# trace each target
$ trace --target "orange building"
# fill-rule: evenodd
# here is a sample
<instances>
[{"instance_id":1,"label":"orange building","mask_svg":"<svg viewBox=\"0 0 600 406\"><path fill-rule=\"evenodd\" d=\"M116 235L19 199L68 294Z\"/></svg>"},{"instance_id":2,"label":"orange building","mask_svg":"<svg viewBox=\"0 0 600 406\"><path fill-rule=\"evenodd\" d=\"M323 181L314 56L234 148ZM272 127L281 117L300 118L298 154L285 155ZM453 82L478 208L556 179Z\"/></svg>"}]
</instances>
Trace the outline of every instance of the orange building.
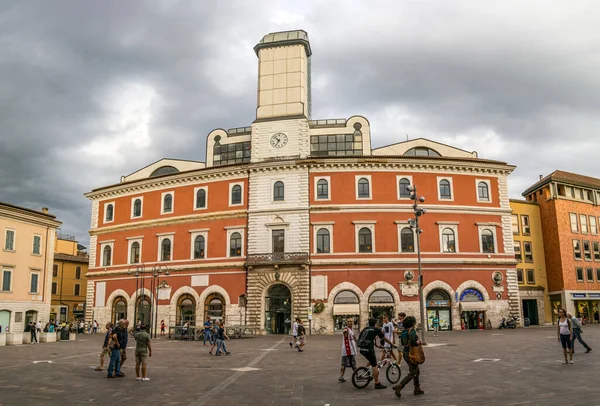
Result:
<instances>
[{"instance_id":1,"label":"orange building","mask_svg":"<svg viewBox=\"0 0 600 406\"><path fill-rule=\"evenodd\" d=\"M419 316L416 236L408 221L414 216L407 186L416 185L428 212L421 220L421 248L428 319L438 314L443 329L484 328L486 324L496 325L501 317L519 314L518 286L513 247L507 177L515 168L505 163L477 158L477 154L422 138L373 149L369 121L360 115L344 119L311 120L310 63L312 51L305 31L267 34L254 49L259 59L257 119L249 126L209 132L205 162L162 160L122 178L119 184L99 188L85 195L93 202L87 309L101 323L123 317L147 321L168 320L171 327L187 321L198 326L207 316L253 327L262 333L288 333L293 318L300 317L317 330L332 332L340 328L345 318L351 315L360 326L370 318L402 311Z\"/></svg>"},{"instance_id":2,"label":"orange building","mask_svg":"<svg viewBox=\"0 0 600 406\"><path fill-rule=\"evenodd\" d=\"M548 283L548 289L555 318L558 308L562 307L576 315L579 314L590 322L598 320L598 307L600 303L600 238L599 234L600 208L600 179L557 170L546 176L526 190L523 194L528 201L538 202L540 209L543 232Z\"/></svg>"}]
</instances>

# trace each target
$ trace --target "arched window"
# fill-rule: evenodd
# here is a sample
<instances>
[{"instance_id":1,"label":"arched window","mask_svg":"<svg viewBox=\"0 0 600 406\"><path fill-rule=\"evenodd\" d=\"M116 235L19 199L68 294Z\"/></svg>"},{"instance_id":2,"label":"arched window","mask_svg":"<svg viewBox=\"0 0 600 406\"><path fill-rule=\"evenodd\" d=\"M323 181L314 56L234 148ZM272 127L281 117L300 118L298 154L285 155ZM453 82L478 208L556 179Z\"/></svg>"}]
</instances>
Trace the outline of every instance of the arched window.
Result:
<instances>
[{"instance_id":1,"label":"arched window","mask_svg":"<svg viewBox=\"0 0 600 406\"><path fill-rule=\"evenodd\" d=\"M432 149L425 147L416 147L410 149L403 154L403 155L408 156L422 156L439 157L441 156L438 152Z\"/></svg>"},{"instance_id":2,"label":"arched window","mask_svg":"<svg viewBox=\"0 0 600 406\"><path fill-rule=\"evenodd\" d=\"M172 166L162 166L154 171L150 176L150 177L154 177L166 175L171 174L178 173L179 171L178 169Z\"/></svg>"},{"instance_id":3,"label":"arched window","mask_svg":"<svg viewBox=\"0 0 600 406\"><path fill-rule=\"evenodd\" d=\"M328 185L328 181L324 179L320 179L317 183L317 199L328 199L329 197Z\"/></svg>"},{"instance_id":4,"label":"arched window","mask_svg":"<svg viewBox=\"0 0 600 406\"><path fill-rule=\"evenodd\" d=\"M194 243L194 259L200 259L205 258L205 237L200 235L195 238Z\"/></svg>"},{"instance_id":5,"label":"arched window","mask_svg":"<svg viewBox=\"0 0 600 406\"><path fill-rule=\"evenodd\" d=\"M134 201L133 210L133 217L140 217L142 212L142 203L141 199L137 199Z\"/></svg>"},{"instance_id":6,"label":"arched window","mask_svg":"<svg viewBox=\"0 0 600 406\"><path fill-rule=\"evenodd\" d=\"M414 238L414 234L412 229L408 227L406 227L401 230L401 236L400 234L401 242L401 252L415 252Z\"/></svg>"},{"instance_id":7,"label":"arched window","mask_svg":"<svg viewBox=\"0 0 600 406\"><path fill-rule=\"evenodd\" d=\"M230 257L237 257L241 256L241 234L237 232L235 232L231 234L230 239Z\"/></svg>"},{"instance_id":8,"label":"arched window","mask_svg":"<svg viewBox=\"0 0 600 406\"><path fill-rule=\"evenodd\" d=\"M450 295L445 291L441 289L436 289L432 291L427 295L427 301L450 301ZM438 307L436 306L431 306L434 307Z\"/></svg>"},{"instance_id":9,"label":"arched window","mask_svg":"<svg viewBox=\"0 0 600 406\"><path fill-rule=\"evenodd\" d=\"M107 245L106 245L103 250L103 266L109 266L113 263L111 261L111 257L112 251L111 246Z\"/></svg>"},{"instance_id":10,"label":"arched window","mask_svg":"<svg viewBox=\"0 0 600 406\"><path fill-rule=\"evenodd\" d=\"M456 246L455 235L454 231L450 228L445 228L442 232L442 251L445 252L456 252Z\"/></svg>"},{"instance_id":11,"label":"arched window","mask_svg":"<svg viewBox=\"0 0 600 406\"><path fill-rule=\"evenodd\" d=\"M482 251L485 253L494 253L495 250L494 245L494 236L492 231L488 229L484 229L481 233L481 239Z\"/></svg>"},{"instance_id":12,"label":"arched window","mask_svg":"<svg viewBox=\"0 0 600 406\"><path fill-rule=\"evenodd\" d=\"M345 290L340 292L335 296L334 300L334 304L359 304L359 300L357 296L354 292L347 290Z\"/></svg>"},{"instance_id":13,"label":"arched window","mask_svg":"<svg viewBox=\"0 0 600 406\"><path fill-rule=\"evenodd\" d=\"M105 221L113 221L114 213L114 208L112 204L108 204L106 210L106 216Z\"/></svg>"},{"instance_id":14,"label":"arched window","mask_svg":"<svg viewBox=\"0 0 600 406\"><path fill-rule=\"evenodd\" d=\"M443 199L450 199L452 198L451 191L451 186L449 181L445 179L442 179L439 183L439 190L440 198Z\"/></svg>"},{"instance_id":15,"label":"arched window","mask_svg":"<svg viewBox=\"0 0 600 406\"><path fill-rule=\"evenodd\" d=\"M164 238L161 243L161 261L170 261L171 259L171 240L168 238Z\"/></svg>"},{"instance_id":16,"label":"arched window","mask_svg":"<svg viewBox=\"0 0 600 406\"><path fill-rule=\"evenodd\" d=\"M168 213L172 212L173 208L172 205L173 201L173 197L172 194L167 194L164 196L163 203L163 213Z\"/></svg>"},{"instance_id":17,"label":"arched window","mask_svg":"<svg viewBox=\"0 0 600 406\"><path fill-rule=\"evenodd\" d=\"M206 208L206 191L203 189L199 189L196 194L196 208Z\"/></svg>"},{"instance_id":18,"label":"arched window","mask_svg":"<svg viewBox=\"0 0 600 406\"><path fill-rule=\"evenodd\" d=\"M130 258L130 262L131 264L135 264L140 262L140 246L139 242L136 241L131 244Z\"/></svg>"},{"instance_id":19,"label":"arched window","mask_svg":"<svg viewBox=\"0 0 600 406\"><path fill-rule=\"evenodd\" d=\"M152 310L149 297L144 295L145 296L140 296L137 300L136 307L135 312L136 310L136 318L140 320L142 324L148 326L150 323L150 314ZM136 322L137 324L137 319Z\"/></svg>"},{"instance_id":20,"label":"arched window","mask_svg":"<svg viewBox=\"0 0 600 406\"><path fill-rule=\"evenodd\" d=\"M406 178L402 178L399 182L399 194L400 198L410 198L410 194L411 194L409 190L410 186L410 180Z\"/></svg>"},{"instance_id":21,"label":"arched window","mask_svg":"<svg viewBox=\"0 0 600 406\"><path fill-rule=\"evenodd\" d=\"M123 319L127 319L127 304L126 300L122 297L118 297L113 301L112 316L112 322L116 324L119 320Z\"/></svg>"},{"instance_id":22,"label":"arched window","mask_svg":"<svg viewBox=\"0 0 600 406\"><path fill-rule=\"evenodd\" d=\"M324 228L322 228L317 231L317 253L330 253L330 234L328 230Z\"/></svg>"},{"instance_id":23,"label":"arched window","mask_svg":"<svg viewBox=\"0 0 600 406\"><path fill-rule=\"evenodd\" d=\"M478 194L479 200L488 201L489 201L489 191L488 184L485 182L479 182L478 185Z\"/></svg>"},{"instance_id":24,"label":"arched window","mask_svg":"<svg viewBox=\"0 0 600 406\"><path fill-rule=\"evenodd\" d=\"M177 325L181 326L182 325L187 322L191 326L195 326L196 319L195 314L196 303L192 295L184 294L178 299L177 314Z\"/></svg>"},{"instance_id":25,"label":"arched window","mask_svg":"<svg viewBox=\"0 0 600 406\"><path fill-rule=\"evenodd\" d=\"M369 181L365 178L360 178L358 182L358 197L361 198L369 198L370 196Z\"/></svg>"},{"instance_id":26,"label":"arched window","mask_svg":"<svg viewBox=\"0 0 600 406\"><path fill-rule=\"evenodd\" d=\"M359 236L358 234L359 242L359 252L366 252L364 253L372 252L372 234L370 229L365 227L364 227L359 230Z\"/></svg>"},{"instance_id":27,"label":"arched window","mask_svg":"<svg viewBox=\"0 0 600 406\"><path fill-rule=\"evenodd\" d=\"M461 293L460 300L462 302L473 302L484 301L484 297L483 296L477 289L470 288L465 290Z\"/></svg>"},{"instance_id":28,"label":"arched window","mask_svg":"<svg viewBox=\"0 0 600 406\"><path fill-rule=\"evenodd\" d=\"M225 313L225 302L222 296L216 293L215 293L208 296L206 300L204 305L205 309L204 313L206 317L210 317L212 321L222 321Z\"/></svg>"},{"instance_id":29,"label":"arched window","mask_svg":"<svg viewBox=\"0 0 600 406\"><path fill-rule=\"evenodd\" d=\"M242 200L241 193L242 195L242 190L240 185L234 185L231 190L231 204L241 204Z\"/></svg>"},{"instance_id":30,"label":"arched window","mask_svg":"<svg viewBox=\"0 0 600 406\"><path fill-rule=\"evenodd\" d=\"M394 300L392 295L386 290L379 289L374 291L369 298L369 303L376 303L374 304L383 303L394 303Z\"/></svg>"},{"instance_id":31,"label":"arched window","mask_svg":"<svg viewBox=\"0 0 600 406\"><path fill-rule=\"evenodd\" d=\"M278 181L274 183L273 192L273 200L276 201L283 201L284 199L284 183L280 181Z\"/></svg>"}]
</instances>

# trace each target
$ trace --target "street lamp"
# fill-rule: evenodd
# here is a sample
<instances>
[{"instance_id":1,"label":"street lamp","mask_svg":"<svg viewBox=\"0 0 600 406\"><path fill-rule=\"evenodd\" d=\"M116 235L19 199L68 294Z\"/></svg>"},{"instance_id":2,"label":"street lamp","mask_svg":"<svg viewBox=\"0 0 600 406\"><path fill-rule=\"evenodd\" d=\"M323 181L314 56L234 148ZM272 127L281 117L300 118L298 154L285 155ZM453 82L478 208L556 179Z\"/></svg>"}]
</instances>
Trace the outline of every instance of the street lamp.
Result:
<instances>
[{"instance_id":1,"label":"street lamp","mask_svg":"<svg viewBox=\"0 0 600 406\"><path fill-rule=\"evenodd\" d=\"M144 280L146 274L151 277L150 290L152 292L153 300L150 304L149 322L150 334L154 331L154 338L156 338L156 328L158 308L158 298L159 278L161 274L168 276L170 275L169 269L164 265L156 265L150 270L147 273L144 264L138 264L129 266L128 274L133 274L136 279L136 302L134 305L134 323L137 328L137 323L138 311L142 314L140 318L144 319L143 309L141 308L143 301L139 299L137 292L141 289L143 294L145 286Z\"/></svg>"},{"instance_id":2,"label":"street lamp","mask_svg":"<svg viewBox=\"0 0 600 406\"><path fill-rule=\"evenodd\" d=\"M136 302L134 304L134 316L132 324L136 327L138 306L140 302L138 299L138 292L141 286L143 289L143 274L145 271L145 264L136 264L134 265L130 265L128 270L128 274L133 274L136 279L136 283L135 298Z\"/></svg>"},{"instance_id":3,"label":"street lamp","mask_svg":"<svg viewBox=\"0 0 600 406\"><path fill-rule=\"evenodd\" d=\"M151 326L151 331L150 333L151 335L153 330L154 334L154 338L156 338L157 323L158 313L158 300L159 280L160 274L164 274L165 276L169 276L170 274L168 267L164 265L155 265L152 270L152 289L154 301L154 308L155 310L154 315L154 319L152 319L152 309L151 311L150 318L151 324L153 320L153 326Z\"/></svg>"},{"instance_id":4,"label":"street lamp","mask_svg":"<svg viewBox=\"0 0 600 406\"><path fill-rule=\"evenodd\" d=\"M419 203L425 203L425 197L417 195L417 189L416 184L412 186L408 186L407 189L410 193L410 199L414 202L413 207L415 218L413 219L409 219L409 226L416 231L416 243L418 258L418 275L419 297L421 328L421 340L423 345L426 345L425 334L425 322L423 288L423 281L421 261L420 234L424 231L419 228L419 218L426 213L426 209L419 207Z\"/></svg>"}]
</instances>

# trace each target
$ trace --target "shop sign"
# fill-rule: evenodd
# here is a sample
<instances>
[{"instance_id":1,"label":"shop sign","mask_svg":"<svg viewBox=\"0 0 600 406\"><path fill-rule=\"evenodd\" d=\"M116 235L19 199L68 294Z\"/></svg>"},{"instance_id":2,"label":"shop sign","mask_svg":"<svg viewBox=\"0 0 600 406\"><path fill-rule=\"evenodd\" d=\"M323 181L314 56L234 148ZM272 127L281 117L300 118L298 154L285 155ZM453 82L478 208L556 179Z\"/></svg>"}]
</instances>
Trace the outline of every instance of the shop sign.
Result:
<instances>
[{"instance_id":1,"label":"shop sign","mask_svg":"<svg viewBox=\"0 0 600 406\"><path fill-rule=\"evenodd\" d=\"M448 300L431 300L427 301L427 307L449 307L450 305Z\"/></svg>"},{"instance_id":2,"label":"shop sign","mask_svg":"<svg viewBox=\"0 0 600 406\"><path fill-rule=\"evenodd\" d=\"M589 298L599 298L600 300L600 293L591 293L587 294Z\"/></svg>"},{"instance_id":3,"label":"shop sign","mask_svg":"<svg viewBox=\"0 0 600 406\"><path fill-rule=\"evenodd\" d=\"M312 320L313 316L313 311L312 307L309 307L307 310L307 312L308 320Z\"/></svg>"},{"instance_id":4,"label":"shop sign","mask_svg":"<svg viewBox=\"0 0 600 406\"><path fill-rule=\"evenodd\" d=\"M584 293L573 293L572 296L574 298L586 298L586 294Z\"/></svg>"}]
</instances>

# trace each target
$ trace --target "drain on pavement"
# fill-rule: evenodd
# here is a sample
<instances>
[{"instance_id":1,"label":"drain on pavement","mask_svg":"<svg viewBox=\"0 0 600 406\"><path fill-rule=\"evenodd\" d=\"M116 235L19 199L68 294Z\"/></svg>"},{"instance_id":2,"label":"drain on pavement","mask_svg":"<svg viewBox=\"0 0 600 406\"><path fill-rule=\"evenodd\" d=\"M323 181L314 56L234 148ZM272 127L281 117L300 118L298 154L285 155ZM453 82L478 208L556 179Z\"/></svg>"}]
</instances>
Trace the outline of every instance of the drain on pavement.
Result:
<instances>
[{"instance_id":1,"label":"drain on pavement","mask_svg":"<svg viewBox=\"0 0 600 406\"><path fill-rule=\"evenodd\" d=\"M235 368L231 369L232 371L243 372L248 372L260 370L260 368L246 367L242 367L240 368Z\"/></svg>"},{"instance_id":2,"label":"drain on pavement","mask_svg":"<svg viewBox=\"0 0 600 406\"><path fill-rule=\"evenodd\" d=\"M41 363L45 363L52 364L53 362L54 361L46 360L41 360L39 361L31 361L35 364Z\"/></svg>"},{"instance_id":3,"label":"drain on pavement","mask_svg":"<svg viewBox=\"0 0 600 406\"><path fill-rule=\"evenodd\" d=\"M475 362L495 362L500 361L500 359L486 358L482 358L472 361Z\"/></svg>"}]
</instances>

